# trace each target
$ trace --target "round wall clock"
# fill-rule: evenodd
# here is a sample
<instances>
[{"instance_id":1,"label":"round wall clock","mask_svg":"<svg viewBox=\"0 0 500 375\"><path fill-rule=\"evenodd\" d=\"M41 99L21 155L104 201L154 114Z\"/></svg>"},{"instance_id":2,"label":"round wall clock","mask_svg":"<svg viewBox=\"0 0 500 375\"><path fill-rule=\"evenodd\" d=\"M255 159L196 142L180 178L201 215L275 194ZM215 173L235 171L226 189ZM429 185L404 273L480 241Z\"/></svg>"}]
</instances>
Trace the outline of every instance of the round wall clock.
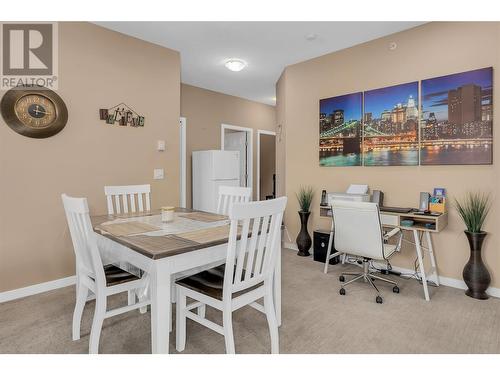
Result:
<instances>
[{"instance_id":1,"label":"round wall clock","mask_svg":"<svg viewBox=\"0 0 500 375\"><path fill-rule=\"evenodd\" d=\"M68 117L68 112L65 104L61 97L53 91L45 88L38 89L17 87L8 91L3 97L0 103L0 108L3 119L11 129L24 136L35 138L46 138L54 135L61 131L66 125Z\"/></svg>"}]
</instances>

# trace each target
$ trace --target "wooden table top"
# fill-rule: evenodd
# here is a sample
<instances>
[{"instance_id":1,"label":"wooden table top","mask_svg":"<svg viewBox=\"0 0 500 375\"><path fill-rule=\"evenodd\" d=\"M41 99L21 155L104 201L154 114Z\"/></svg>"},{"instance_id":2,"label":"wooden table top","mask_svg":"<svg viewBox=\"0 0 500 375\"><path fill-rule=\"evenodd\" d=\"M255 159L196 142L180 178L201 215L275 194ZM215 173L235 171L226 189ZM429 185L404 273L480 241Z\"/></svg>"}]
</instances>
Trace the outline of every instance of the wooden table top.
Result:
<instances>
[{"instance_id":1,"label":"wooden table top","mask_svg":"<svg viewBox=\"0 0 500 375\"><path fill-rule=\"evenodd\" d=\"M229 234L229 220L227 216L180 208L175 208L175 220L170 223L161 223L161 210L153 210L148 212L108 215L92 216L91 220L94 231L150 258L157 259L181 254L216 245L227 243Z\"/></svg>"}]
</instances>

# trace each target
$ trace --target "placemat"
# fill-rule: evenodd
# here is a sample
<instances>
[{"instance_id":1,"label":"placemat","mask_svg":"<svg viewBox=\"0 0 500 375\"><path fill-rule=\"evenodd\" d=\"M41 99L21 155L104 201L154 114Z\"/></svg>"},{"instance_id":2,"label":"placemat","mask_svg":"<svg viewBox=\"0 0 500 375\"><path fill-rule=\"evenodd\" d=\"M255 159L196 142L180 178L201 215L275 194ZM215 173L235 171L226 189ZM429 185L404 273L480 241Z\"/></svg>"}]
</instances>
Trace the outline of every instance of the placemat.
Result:
<instances>
[{"instance_id":1,"label":"placemat","mask_svg":"<svg viewBox=\"0 0 500 375\"><path fill-rule=\"evenodd\" d=\"M218 221L227 220L228 216L217 214L202 212L190 212L192 213L188 213L178 214L179 217L183 217L192 220L204 222L214 222Z\"/></svg>"},{"instance_id":2,"label":"placemat","mask_svg":"<svg viewBox=\"0 0 500 375\"><path fill-rule=\"evenodd\" d=\"M182 250L198 245L194 242L172 235L162 236L158 236L136 235L120 239L124 242L134 246L150 254L154 257L158 254L162 254L170 252L182 252Z\"/></svg>"},{"instance_id":3,"label":"placemat","mask_svg":"<svg viewBox=\"0 0 500 375\"><path fill-rule=\"evenodd\" d=\"M102 224L96 227L115 236L126 236L143 233L155 231L160 230L160 228L146 223L135 221L131 221L127 222L120 223Z\"/></svg>"},{"instance_id":4,"label":"placemat","mask_svg":"<svg viewBox=\"0 0 500 375\"><path fill-rule=\"evenodd\" d=\"M139 217L150 216L161 213L160 212L160 210L156 210L152 211L132 212L127 213L115 214L111 215L114 216L116 218L124 218Z\"/></svg>"},{"instance_id":5,"label":"placemat","mask_svg":"<svg viewBox=\"0 0 500 375\"><path fill-rule=\"evenodd\" d=\"M228 239L229 235L230 225L225 225L216 227L203 229L194 231L176 234L176 236L184 239L196 242L201 244L213 242ZM241 231L241 228L238 228L238 235Z\"/></svg>"}]
</instances>

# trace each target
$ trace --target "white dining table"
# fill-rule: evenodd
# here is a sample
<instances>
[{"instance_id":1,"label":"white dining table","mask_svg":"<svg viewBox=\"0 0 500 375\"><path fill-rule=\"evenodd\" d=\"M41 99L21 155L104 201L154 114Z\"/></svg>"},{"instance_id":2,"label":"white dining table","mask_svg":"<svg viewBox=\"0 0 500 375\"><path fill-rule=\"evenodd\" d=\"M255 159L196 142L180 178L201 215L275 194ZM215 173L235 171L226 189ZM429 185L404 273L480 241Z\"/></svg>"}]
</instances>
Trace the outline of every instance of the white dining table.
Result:
<instances>
[{"instance_id":1,"label":"white dining table","mask_svg":"<svg viewBox=\"0 0 500 375\"><path fill-rule=\"evenodd\" d=\"M176 209L173 222L163 223L159 211L136 214L92 216L92 222L103 260L120 266L131 265L147 273L150 280L151 314L151 335L152 353L168 353L172 306L172 283L184 274L192 274L197 269L201 270L223 263L226 259L229 228L229 220L226 216L183 209ZM277 241L279 247L277 264L274 275L274 301L278 323L281 326L281 241ZM151 231L137 233L117 233L109 228L121 223L142 224Z\"/></svg>"}]
</instances>

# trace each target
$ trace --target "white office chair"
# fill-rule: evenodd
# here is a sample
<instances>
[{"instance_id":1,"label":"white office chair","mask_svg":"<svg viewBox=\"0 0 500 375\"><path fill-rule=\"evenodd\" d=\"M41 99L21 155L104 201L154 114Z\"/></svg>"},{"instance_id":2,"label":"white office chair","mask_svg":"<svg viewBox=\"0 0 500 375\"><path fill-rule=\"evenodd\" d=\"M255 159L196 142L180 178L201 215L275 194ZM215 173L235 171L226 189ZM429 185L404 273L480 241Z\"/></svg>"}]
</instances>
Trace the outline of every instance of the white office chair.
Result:
<instances>
[{"instance_id":1,"label":"white office chair","mask_svg":"<svg viewBox=\"0 0 500 375\"><path fill-rule=\"evenodd\" d=\"M137 185L113 186L105 186L104 189L107 201L108 214L114 214L142 212L151 210L151 205L150 198L151 188L149 184Z\"/></svg>"},{"instance_id":2,"label":"white office chair","mask_svg":"<svg viewBox=\"0 0 500 375\"><path fill-rule=\"evenodd\" d=\"M221 186L219 187L218 198L217 213L224 215L228 215L230 211L232 204L237 203L242 203L250 201L252 192L250 187Z\"/></svg>"},{"instance_id":3,"label":"white office chair","mask_svg":"<svg viewBox=\"0 0 500 375\"><path fill-rule=\"evenodd\" d=\"M147 276L143 275L141 278L120 269L112 265L103 266L95 235L90 221L88 205L86 198L74 198L62 193L62 199L72 240L76 259L76 274L77 280L76 285L77 297L73 316L72 333L73 340L79 340L82 314L90 290L95 294L96 300L95 308L89 343L89 353L98 353L99 339L104 319L146 306L151 303L143 292L147 284ZM115 294L133 291L139 295L139 302L126 306L107 311L107 297Z\"/></svg>"},{"instance_id":4,"label":"white office chair","mask_svg":"<svg viewBox=\"0 0 500 375\"><path fill-rule=\"evenodd\" d=\"M235 351L232 323L232 312L244 306L249 305L266 314L271 338L271 353L279 353L279 341L278 328L273 298L273 278L280 241L281 223L287 200L286 196L278 199L247 203L234 203L229 214L231 221L226 264L177 281L176 332L176 350L184 351L186 339L186 319L189 318L225 336L226 353L234 355ZM221 311L223 315L223 325L221 326L190 311L196 308L204 307L208 305ZM237 243L239 223L241 226L241 242ZM264 307L255 301L264 297ZM187 297L196 301L186 306ZM251 233L249 238L249 229Z\"/></svg>"},{"instance_id":5,"label":"white office chair","mask_svg":"<svg viewBox=\"0 0 500 375\"><path fill-rule=\"evenodd\" d=\"M341 283L340 295L346 295L345 286L357 280L362 279L370 284L377 292L376 303L382 303L383 301L377 286L374 284L373 279L380 280L394 285L393 290L394 293L399 293L399 289L396 282L386 278L382 277L377 274L370 272L370 261L374 260L387 261L390 256L400 249L402 241L402 233L400 229L396 228L384 235L381 224L378 206L376 203L366 202L334 201L332 207L334 220L335 246L336 250L342 253L353 255L361 258L363 262L363 273L343 272L339 278ZM387 244L387 240L399 233L400 237L397 245ZM349 281L345 282L345 275L355 276Z\"/></svg>"}]
</instances>

